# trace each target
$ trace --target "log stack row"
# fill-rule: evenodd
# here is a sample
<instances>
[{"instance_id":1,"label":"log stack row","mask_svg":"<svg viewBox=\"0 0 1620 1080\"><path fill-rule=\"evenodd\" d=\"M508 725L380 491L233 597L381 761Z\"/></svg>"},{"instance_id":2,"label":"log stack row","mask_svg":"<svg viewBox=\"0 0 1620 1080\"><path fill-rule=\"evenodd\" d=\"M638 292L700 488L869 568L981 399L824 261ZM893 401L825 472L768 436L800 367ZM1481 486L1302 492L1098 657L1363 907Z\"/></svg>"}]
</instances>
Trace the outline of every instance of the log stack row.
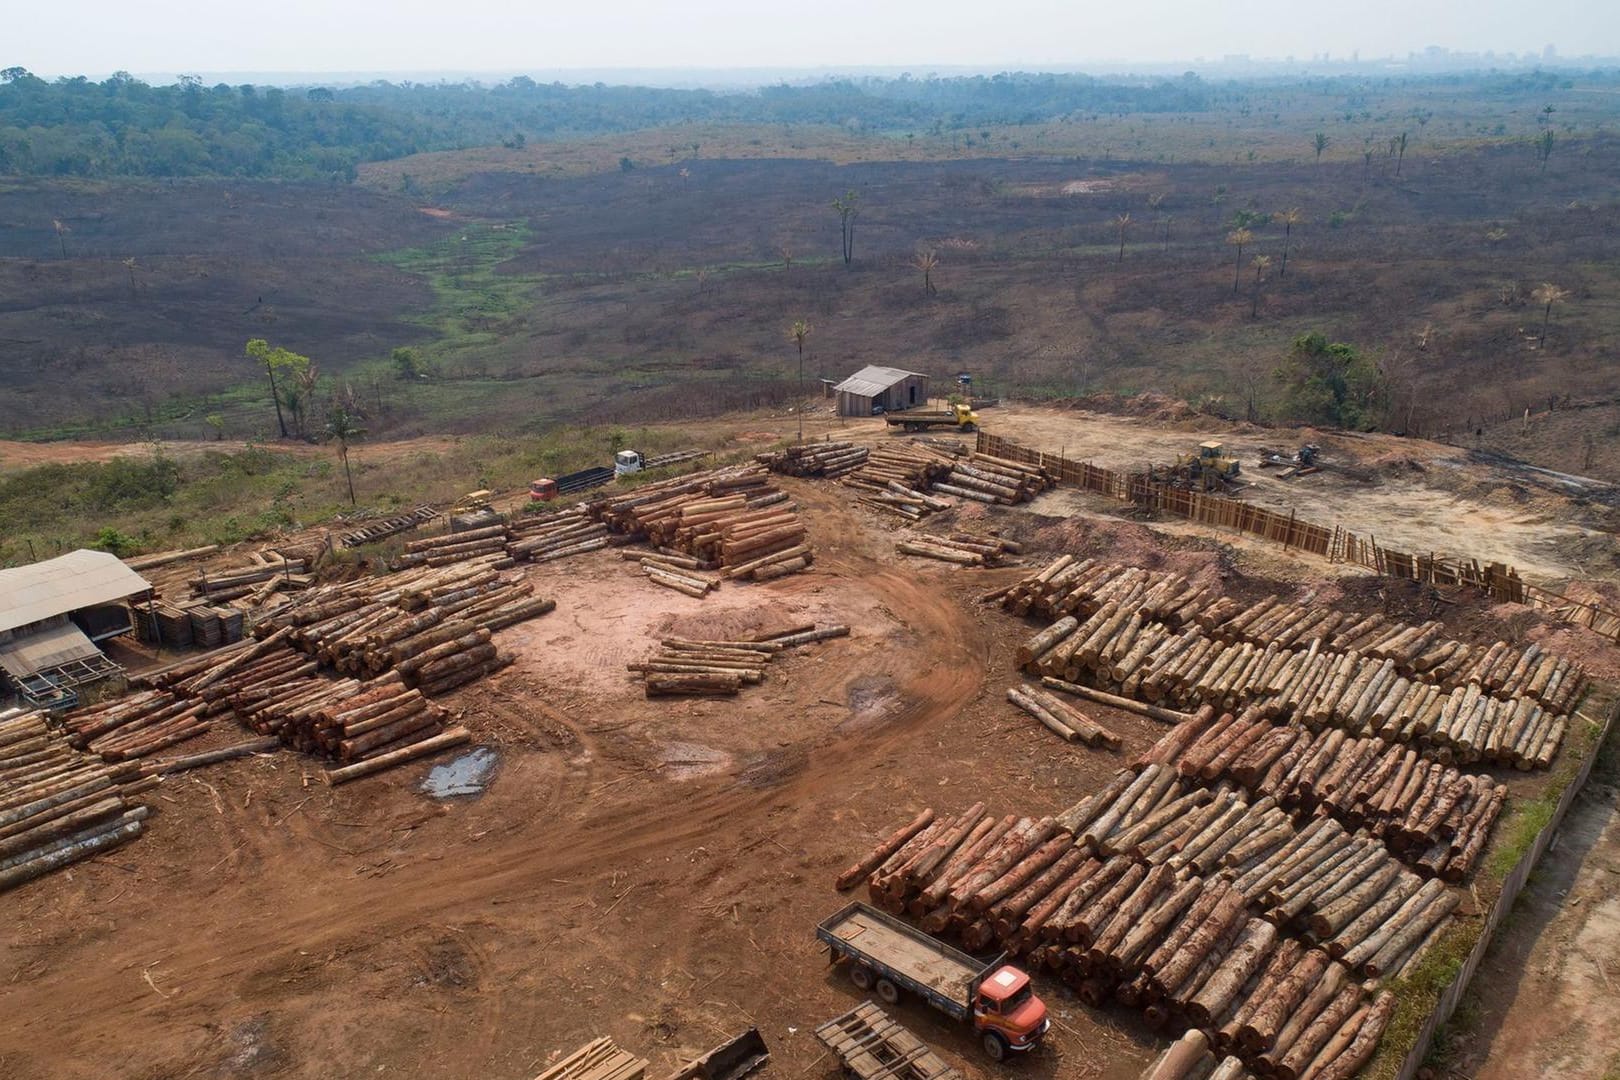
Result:
<instances>
[{"instance_id":1,"label":"log stack row","mask_svg":"<svg viewBox=\"0 0 1620 1080\"><path fill-rule=\"evenodd\" d=\"M946 475L932 481L932 490L983 503L1012 505L1029 501L1055 484L1055 478L1038 466L1008 460L974 452L969 454L966 460L954 462Z\"/></svg>"},{"instance_id":2,"label":"log stack row","mask_svg":"<svg viewBox=\"0 0 1620 1080\"><path fill-rule=\"evenodd\" d=\"M713 470L643 487L631 495L598 501L589 507L591 515L615 533L651 542L655 547L671 550L723 569L727 579L765 581L803 571L812 562L807 527L787 493L770 484L770 473L763 466L753 465Z\"/></svg>"},{"instance_id":3,"label":"log stack row","mask_svg":"<svg viewBox=\"0 0 1620 1080\"><path fill-rule=\"evenodd\" d=\"M157 780L141 781L137 767L110 764L77 748L49 724L45 712L0 709L0 893L140 836L149 808L133 803L130 798Z\"/></svg>"},{"instance_id":4,"label":"log stack row","mask_svg":"<svg viewBox=\"0 0 1620 1080\"><path fill-rule=\"evenodd\" d=\"M703 640L668 638L661 641L659 650L647 659L627 664L627 670L643 679L647 698L671 696L734 696L744 687L761 683L765 677L765 666L786 649L849 635L849 626L839 625L817 628L812 625L796 627L787 632L749 639Z\"/></svg>"},{"instance_id":5,"label":"log stack row","mask_svg":"<svg viewBox=\"0 0 1620 1080\"><path fill-rule=\"evenodd\" d=\"M902 443L884 443L872 449L866 462L841 480L845 485L881 493L892 483L912 491L926 491L934 482L948 476L961 454L948 449L915 441Z\"/></svg>"},{"instance_id":6,"label":"log stack row","mask_svg":"<svg viewBox=\"0 0 1620 1080\"><path fill-rule=\"evenodd\" d=\"M203 734L211 727L211 722L203 718L204 704L168 690L148 690L70 712L61 717L61 725L69 743L75 748L96 755L105 761L125 761L146 756Z\"/></svg>"},{"instance_id":7,"label":"log stack row","mask_svg":"<svg viewBox=\"0 0 1620 1080\"><path fill-rule=\"evenodd\" d=\"M1111 600L1126 604L1139 603L1145 618L1177 631L1194 622L1209 637L1228 643L1244 643L1286 651L1310 650L1330 655L1354 652L1369 660L1388 664L1398 677L1447 689L1476 686L1482 694L1510 701L1528 697L1556 715L1569 712L1586 686L1586 675L1580 665L1546 652L1536 643L1513 647L1502 641L1484 649L1444 638L1440 623L1402 624L1377 613L1360 619L1326 605L1300 605L1269 597L1247 607L1211 588L1197 588L1179 576L1064 556L1002 593L1003 606L1018 614L1033 612L1056 620L1067 615L1089 615Z\"/></svg>"},{"instance_id":8,"label":"log stack row","mask_svg":"<svg viewBox=\"0 0 1620 1080\"><path fill-rule=\"evenodd\" d=\"M1354 828L1361 828L1426 875L1461 882L1478 862L1507 797L1507 788L1483 777L1424 759L1411 749L1376 738L1356 738L1338 730L1315 732L1272 724L1259 709L1212 718L1206 709L1195 718L1166 734L1148 755L1187 781L1204 784L1227 778L1251 792L1304 815L1329 816Z\"/></svg>"},{"instance_id":9,"label":"log stack row","mask_svg":"<svg viewBox=\"0 0 1620 1080\"><path fill-rule=\"evenodd\" d=\"M507 526L503 523L406 542L404 553L393 561L393 568L397 570L419 566L437 568L476 559L499 563L506 561L506 546L509 538Z\"/></svg>"},{"instance_id":10,"label":"log stack row","mask_svg":"<svg viewBox=\"0 0 1620 1080\"><path fill-rule=\"evenodd\" d=\"M523 517L510 522L507 527L508 541L505 550L516 561L549 562L602 549L615 542L604 525L591 518L582 506L539 517Z\"/></svg>"},{"instance_id":11,"label":"log stack row","mask_svg":"<svg viewBox=\"0 0 1620 1080\"><path fill-rule=\"evenodd\" d=\"M793 444L780 450L757 455L756 460L774 472L800 477L836 478L852 472L866 462L870 452L868 448L846 441Z\"/></svg>"},{"instance_id":12,"label":"log stack row","mask_svg":"<svg viewBox=\"0 0 1620 1080\"><path fill-rule=\"evenodd\" d=\"M859 499L860 504L869 508L892 514L910 522L919 522L931 514L951 509L955 504L947 499L941 499L906 486L898 481L891 480L880 489L871 490Z\"/></svg>"},{"instance_id":13,"label":"log stack row","mask_svg":"<svg viewBox=\"0 0 1620 1080\"><path fill-rule=\"evenodd\" d=\"M1146 838L1185 811L1171 785L1160 786L1161 769L1125 773L1127 782L1054 818L994 817L980 803L951 818L926 812L890 836L838 878L840 888L865 880L873 902L896 914L908 913L930 932L957 935L970 950L997 945L1057 972L1092 1005L1114 998L1145 1011L1157 1025L1178 1018L1205 1031L1210 1045L1235 1056L1261 1076L1298 1077L1313 1067L1358 1069L1381 1036L1390 998L1371 999L1354 974L1361 951L1404 965L1432 927L1415 915L1377 930L1379 945L1363 938L1345 960L1252 909L1238 873L1258 879L1262 895L1281 895L1316 873L1322 863L1305 861L1280 837L1227 853L1231 878L1199 875L1188 865L1099 853L1084 837L1109 816ZM1240 805L1238 813L1262 821L1273 807ZM1331 883L1347 891L1361 880L1340 876ZM1420 911L1430 914L1432 898L1425 896Z\"/></svg>"},{"instance_id":14,"label":"log stack row","mask_svg":"<svg viewBox=\"0 0 1620 1080\"><path fill-rule=\"evenodd\" d=\"M990 567L999 565L1003 556L1020 554L1023 550L1021 544L1001 537L967 532L954 532L946 534L933 534L919 533L896 542L895 547L898 553L974 567Z\"/></svg>"},{"instance_id":15,"label":"log stack row","mask_svg":"<svg viewBox=\"0 0 1620 1080\"><path fill-rule=\"evenodd\" d=\"M995 595L1015 612L1038 606L1056 619L1019 650L1019 663L1033 673L1118 691L1126 697L1193 707L1210 702L1227 709L1259 702L1274 704L1279 714L1311 727L1335 726L1353 733L1413 743L1438 760L1487 761L1527 769L1548 766L1555 756L1568 724L1561 711L1574 706L1585 674L1529 647L1520 659L1549 673L1546 685L1534 683L1541 697L1502 698L1488 692L1486 683L1467 681L1448 688L1429 680L1427 671L1403 675L1396 657L1330 652L1315 638L1299 650L1273 640L1263 645L1241 636L1221 639L1203 625L1199 611L1209 605L1208 594L1170 576L1157 581L1143 569L1124 570L1064 559Z\"/></svg>"},{"instance_id":16,"label":"log stack row","mask_svg":"<svg viewBox=\"0 0 1620 1080\"><path fill-rule=\"evenodd\" d=\"M1069 742L1080 742L1090 747L1102 747L1109 750L1118 750L1123 742L1118 735L1093 719L1068 702L1046 691L1029 688L1014 687L1007 690L1007 699L1034 718L1050 731Z\"/></svg>"}]
</instances>

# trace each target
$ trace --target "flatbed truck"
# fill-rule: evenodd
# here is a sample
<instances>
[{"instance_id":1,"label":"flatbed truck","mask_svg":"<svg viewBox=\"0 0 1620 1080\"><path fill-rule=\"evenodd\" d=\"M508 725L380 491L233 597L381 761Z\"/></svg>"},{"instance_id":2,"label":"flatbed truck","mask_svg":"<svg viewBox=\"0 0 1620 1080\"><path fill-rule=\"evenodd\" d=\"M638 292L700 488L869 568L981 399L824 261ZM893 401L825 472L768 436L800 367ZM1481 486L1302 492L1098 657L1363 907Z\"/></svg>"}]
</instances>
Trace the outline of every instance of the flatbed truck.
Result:
<instances>
[{"instance_id":1,"label":"flatbed truck","mask_svg":"<svg viewBox=\"0 0 1620 1080\"><path fill-rule=\"evenodd\" d=\"M908 410L903 412L885 414L885 423L892 427L901 427L907 431L918 431L946 427L966 432L975 431L980 417L970 406L963 404L952 404L947 410Z\"/></svg>"},{"instance_id":2,"label":"flatbed truck","mask_svg":"<svg viewBox=\"0 0 1620 1080\"><path fill-rule=\"evenodd\" d=\"M959 1022L972 1024L988 1057L995 1061L1034 1048L1046 1034L1050 1023L1044 1003L1034 994L1028 975L1014 965L1003 963L1005 953L986 964L863 902L855 900L817 925L816 937L829 947L830 963L846 962L851 981L862 991L873 991L885 1004L895 1004L907 991Z\"/></svg>"}]
</instances>

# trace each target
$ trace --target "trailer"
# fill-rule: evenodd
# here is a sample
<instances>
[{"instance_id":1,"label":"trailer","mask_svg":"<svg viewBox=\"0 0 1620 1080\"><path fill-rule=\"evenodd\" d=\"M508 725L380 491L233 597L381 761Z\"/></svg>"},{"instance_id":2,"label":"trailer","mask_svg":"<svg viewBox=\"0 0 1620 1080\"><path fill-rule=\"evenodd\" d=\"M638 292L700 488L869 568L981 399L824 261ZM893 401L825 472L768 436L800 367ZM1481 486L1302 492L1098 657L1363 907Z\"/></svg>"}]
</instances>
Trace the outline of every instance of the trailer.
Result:
<instances>
[{"instance_id":1,"label":"trailer","mask_svg":"<svg viewBox=\"0 0 1620 1080\"><path fill-rule=\"evenodd\" d=\"M948 1065L925 1043L890 1017L875 1003L867 1002L815 1028L815 1036L828 1050L838 1057L846 1073L861 1080L963 1080L963 1074Z\"/></svg>"},{"instance_id":2,"label":"trailer","mask_svg":"<svg viewBox=\"0 0 1620 1080\"><path fill-rule=\"evenodd\" d=\"M830 962L847 962L851 981L861 990L873 990L886 1005L898 1002L903 991L911 993L958 1022L972 1023L989 1058L1000 1062L1010 1052L1028 1051L1040 1042L1050 1025L1045 1004L1034 994L1028 975L1014 965L1004 964L1005 953L984 963L865 903L856 900L818 924L816 935L829 948Z\"/></svg>"},{"instance_id":3,"label":"trailer","mask_svg":"<svg viewBox=\"0 0 1620 1080\"><path fill-rule=\"evenodd\" d=\"M947 410L931 411L908 410L897 414L885 414L885 423L892 427L901 427L907 431L918 431L946 427L968 432L975 431L980 417L970 406L963 404L953 404Z\"/></svg>"}]
</instances>

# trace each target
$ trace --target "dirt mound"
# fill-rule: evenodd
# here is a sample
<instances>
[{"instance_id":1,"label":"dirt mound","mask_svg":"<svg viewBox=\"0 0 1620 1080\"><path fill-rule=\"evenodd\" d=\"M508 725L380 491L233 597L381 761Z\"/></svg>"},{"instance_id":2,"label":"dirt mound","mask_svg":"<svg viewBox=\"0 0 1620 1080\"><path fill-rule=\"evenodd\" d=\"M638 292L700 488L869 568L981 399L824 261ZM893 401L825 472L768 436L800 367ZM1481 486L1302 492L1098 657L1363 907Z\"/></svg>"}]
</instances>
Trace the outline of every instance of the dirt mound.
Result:
<instances>
[{"instance_id":1,"label":"dirt mound","mask_svg":"<svg viewBox=\"0 0 1620 1080\"><path fill-rule=\"evenodd\" d=\"M1398 476L1424 474L1428 471L1426 465L1414 456L1398 451L1393 451L1367 458L1361 462L1362 467L1385 476Z\"/></svg>"}]
</instances>

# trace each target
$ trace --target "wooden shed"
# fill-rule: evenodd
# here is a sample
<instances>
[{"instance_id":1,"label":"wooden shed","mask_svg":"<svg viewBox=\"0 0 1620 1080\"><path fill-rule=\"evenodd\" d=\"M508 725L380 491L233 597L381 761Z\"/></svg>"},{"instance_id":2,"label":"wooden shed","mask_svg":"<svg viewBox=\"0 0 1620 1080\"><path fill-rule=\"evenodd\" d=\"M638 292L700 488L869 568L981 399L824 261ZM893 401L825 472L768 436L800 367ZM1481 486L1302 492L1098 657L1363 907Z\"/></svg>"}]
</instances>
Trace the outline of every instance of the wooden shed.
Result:
<instances>
[{"instance_id":1,"label":"wooden shed","mask_svg":"<svg viewBox=\"0 0 1620 1080\"><path fill-rule=\"evenodd\" d=\"M867 366L834 387L837 399L837 413L842 416L871 416L880 409L887 413L926 405L929 398L929 375L891 367Z\"/></svg>"}]
</instances>

